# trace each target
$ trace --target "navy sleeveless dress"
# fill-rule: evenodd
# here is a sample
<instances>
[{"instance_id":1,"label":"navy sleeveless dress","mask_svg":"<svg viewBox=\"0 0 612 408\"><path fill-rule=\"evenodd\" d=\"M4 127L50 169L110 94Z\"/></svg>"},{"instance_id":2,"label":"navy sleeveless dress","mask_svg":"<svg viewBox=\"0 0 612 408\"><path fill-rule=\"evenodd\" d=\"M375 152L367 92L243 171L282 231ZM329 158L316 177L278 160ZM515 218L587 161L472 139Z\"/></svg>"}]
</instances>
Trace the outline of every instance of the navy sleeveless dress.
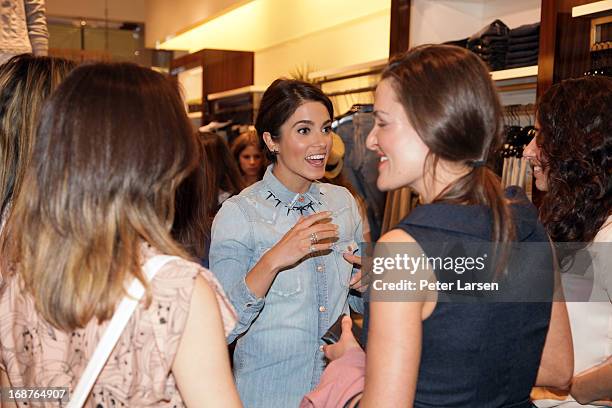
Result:
<instances>
[{"instance_id":1,"label":"navy sleeveless dress","mask_svg":"<svg viewBox=\"0 0 612 408\"><path fill-rule=\"evenodd\" d=\"M531 407L529 395L535 381L550 320L551 305L549 301L491 302L438 302L430 317L423 321L423 335L421 359L414 406L419 407L451 407L474 408L500 407L525 408ZM413 236L429 258L438 255L441 242L453 244L488 242L491 236L491 215L488 207L476 205L428 204L416 208L395 227ZM513 200L512 210L517 231L517 241L524 243L540 243L539 248L547 248L548 237L538 219L537 210L526 198L521 190L513 188L506 191L508 197ZM528 291L533 278L552 283L552 261L550 251L529 250L515 269L509 268L508 274L523 274L514 280L517 292ZM435 270L436 278L441 281L440 271ZM547 267L529 268L536 264ZM527 276L537 274L542 276Z\"/></svg>"}]
</instances>

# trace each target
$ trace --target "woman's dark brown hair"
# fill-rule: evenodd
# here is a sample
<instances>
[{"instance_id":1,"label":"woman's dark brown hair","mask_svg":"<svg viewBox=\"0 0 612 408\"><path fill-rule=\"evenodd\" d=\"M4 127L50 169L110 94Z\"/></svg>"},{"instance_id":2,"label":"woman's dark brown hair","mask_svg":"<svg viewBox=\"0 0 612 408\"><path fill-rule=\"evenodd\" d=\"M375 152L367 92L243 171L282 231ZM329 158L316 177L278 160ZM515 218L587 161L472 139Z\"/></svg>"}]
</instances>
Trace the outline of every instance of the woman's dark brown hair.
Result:
<instances>
[{"instance_id":1,"label":"woman's dark brown hair","mask_svg":"<svg viewBox=\"0 0 612 408\"><path fill-rule=\"evenodd\" d=\"M2 272L16 273L33 297L38 311L52 325L66 331L84 327L95 316L100 322L109 319L120 299L125 295L125 284L135 277L147 288L147 297L150 301L150 288L140 266L142 246L147 243L164 254L188 256L170 235L175 209L174 204L176 188L197 164L197 144L176 85L158 73L129 63L84 65L75 69L55 91L42 111L31 161L25 176L21 194L17 197L0 240Z\"/></svg>"},{"instance_id":2,"label":"woman's dark brown hair","mask_svg":"<svg viewBox=\"0 0 612 408\"><path fill-rule=\"evenodd\" d=\"M211 230L211 220L209 216L209 199L207 194L211 187L207 178L207 167L204 149L201 143L197 144L198 165L183 181L177 188L175 204L175 215L171 233L173 238L178 242L194 257L200 261L206 256Z\"/></svg>"},{"instance_id":3,"label":"woman's dark brown hair","mask_svg":"<svg viewBox=\"0 0 612 408\"><path fill-rule=\"evenodd\" d=\"M540 211L541 219L553 241L590 243L611 213L612 205L612 79L600 76L566 80L551 87L540 99L537 106L537 114L539 125L539 133L536 141L540 150L543 169L547 172L548 190L541 204Z\"/></svg>"},{"instance_id":4,"label":"woman's dark brown hair","mask_svg":"<svg viewBox=\"0 0 612 408\"><path fill-rule=\"evenodd\" d=\"M322 103L330 115L330 119L333 119L333 105L330 99L317 87L313 85L302 81L281 78L276 80L267 88L262 97L255 125L260 140L261 150L266 152L268 159L272 162L276 162L276 157L268 150L267 146L263 140L263 134L268 131L274 140L280 140L280 128L301 105L309 101Z\"/></svg>"},{"instance_id":5,"label":"woman's dark brown hair","mask_svg":"<svg viewBox=\"0 0 612 408\"><path fill-rule=\"evenodd\" d=\"M4 216L12 201L19 193L35 140L36 126L43 103L46 99L75 66L73 62L63 59L47 57L36 57L29 54L23 54L11 58L5 63L0 66L0 217Z\"/></svg>"},{"instance_id":6,"label":"woman's dark brown hair","mask_svg":"<svg viewBox=\"0 0 612 408\"><path fill-rule=\"evenodd\" d=\"M493 219L492 240L499 243L508 242L514 238L514 229L509 207L498 178L493 171L483 164L501 144L502 114L497 93L486 66L474 53L462 48L445 45L428 45L415 48L393 59L382 74L383 80L390 79L396 95L403 107L411 124L430 151L426 165L431 164L434 174L439 160L465 164L472 167L471 171L447 187L433 201L466 204L481 204L490 207Z\"/></svg>"},{"instance_id":7,"label":"woman's dark brown hair","mask_svg":"<svg viewBox=\"0 0 612 408\"><path fill-rule=\"evenodd\" d=\"M210 217L214 217L219 208L219 192L226 192L232 195L238 194L243 188L244 184L238 166L230 152L230 150L225 140L215 133L205 132L199 134L199 142L204 152L204 157L206 162L207 186L207 196L208 212Z\"/></svg>"}]
</instances>

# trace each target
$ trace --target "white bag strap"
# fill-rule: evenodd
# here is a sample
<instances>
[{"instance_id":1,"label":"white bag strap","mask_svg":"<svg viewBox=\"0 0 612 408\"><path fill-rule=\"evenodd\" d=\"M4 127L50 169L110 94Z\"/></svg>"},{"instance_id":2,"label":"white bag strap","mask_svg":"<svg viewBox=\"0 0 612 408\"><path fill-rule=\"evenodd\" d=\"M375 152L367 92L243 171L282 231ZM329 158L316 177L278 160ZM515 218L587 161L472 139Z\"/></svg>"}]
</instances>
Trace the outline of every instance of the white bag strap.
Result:
<instances>
[{"instance_id":1,"label":"white bag strap","mask_svg":"<svg viewBox=\"0 0 612 408\"><path fill-rule=\"evenodd\" d=\"M128 289L129 296L124 297L117 308L108 326L100 340L92 356L76 386L68 404L66 408L81 408L84 404L93 386L111 354L122 333L144 294L145 290L140 282L135 278ZM175 259L182 259L176 256L158 255L148 260L143 267L146 278L149 283L159 270L167 263Z\"/></svg>"}]
</instances>

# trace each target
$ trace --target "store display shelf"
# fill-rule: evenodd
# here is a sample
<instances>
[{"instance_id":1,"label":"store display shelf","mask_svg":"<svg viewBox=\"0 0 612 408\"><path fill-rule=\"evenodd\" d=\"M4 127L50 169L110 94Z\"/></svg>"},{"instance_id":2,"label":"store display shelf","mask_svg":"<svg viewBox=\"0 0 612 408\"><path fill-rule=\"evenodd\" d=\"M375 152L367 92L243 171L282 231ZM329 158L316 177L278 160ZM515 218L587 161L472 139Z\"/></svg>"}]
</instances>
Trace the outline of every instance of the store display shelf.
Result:
<instances>
[{"instance_id":1,"label":"store display shelf","mask_svg":"<svg viewBox=\"0 0 612 408\"><path fill-rule=\"evenodd\" d=\"M608 12L612 12L612 0L604 0L602 1L598 1L580 6L576 6L572 8L572 17L580 17L610 11Z\"/></svg>"},{"instance_id":2,"label":"store display shelf","mask_svg":"<svg viewBox=\"0 0 612 408\"><path fill-rule=\"evenodd\" d=\"M243 94L257 92L264 92L266 89L266 87L251 85L249 86L243 87L230 90L222 92L208 94L207 99L210 101L228 97Z\"/></svg>"},{"instance_id":3,"label":"store display shelf","mask_svg":"<svg viewBox=\"0 0 612 408\"><path fill-rule=\"evenodd\" d=\"M200 111L196 112L190 112L188 113L188 117L191 119L195 119L203 117L202 116L202 112Z\"/></svg>"},{"instance_id":4,"label":"store display shelf","mask_svg":"<svg viewBox=\"0 0 612 408\"><path fill-rule=\"evenodd\" d=\"M538 65L524 67L495 71L491 72L491 76L494 81L499 81L513 79L523 78L530 77L534 77L538 75Z\"/></svg>"}]
</instances>

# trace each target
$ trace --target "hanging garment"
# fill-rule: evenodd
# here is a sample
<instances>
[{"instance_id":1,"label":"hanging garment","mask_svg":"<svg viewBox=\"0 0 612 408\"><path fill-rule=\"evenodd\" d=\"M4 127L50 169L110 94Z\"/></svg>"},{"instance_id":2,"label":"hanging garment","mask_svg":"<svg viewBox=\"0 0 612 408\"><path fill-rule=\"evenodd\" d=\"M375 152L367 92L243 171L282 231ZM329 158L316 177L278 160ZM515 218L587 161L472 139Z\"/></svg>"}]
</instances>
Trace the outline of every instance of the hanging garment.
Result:
<instances>
[{"instance_id":1,"label":"hanging garment","mask_svg":"<svg viewBox=\"0 0 612 408\"><path fill-rule=\"evenodd\" d=\"M361 196L367 204L367 216L371 231L371 240L376 241L380 235L385 205L386 193L382 192L377 188L376 183L378 176L378 166L379 158L376 153L367 149L365 144L366 139L374 124L374 119L372 111L372 105L354 105L347 115L343 115L331 125L345 144L345 155L342 173Z\"/></svg>"}]
</instances>

